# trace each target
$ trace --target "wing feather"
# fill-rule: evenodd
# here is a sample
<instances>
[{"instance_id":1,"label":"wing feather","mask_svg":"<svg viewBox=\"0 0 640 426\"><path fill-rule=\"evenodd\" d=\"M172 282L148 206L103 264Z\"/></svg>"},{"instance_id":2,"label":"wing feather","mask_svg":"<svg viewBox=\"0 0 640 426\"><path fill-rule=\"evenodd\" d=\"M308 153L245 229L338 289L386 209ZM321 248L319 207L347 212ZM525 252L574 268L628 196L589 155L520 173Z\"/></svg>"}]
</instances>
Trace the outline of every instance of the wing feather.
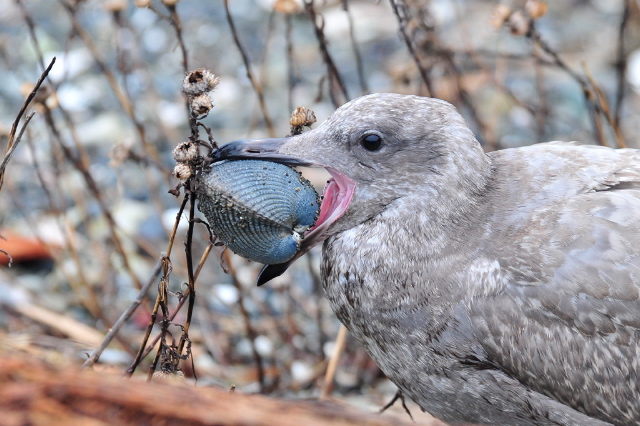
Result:
<instances>
[{"instance_id":1,"label":"wing feather","mask_svg":"<svg viewBox=\"0 0 640 426\"><path fill-rule=\"evenodd\" d=\"M482 250L493 253L500 266L501 289L474 301L472 312L475 331L492 362L531 388L588 414L605 413L613 423L630 422L640 418L640 279L640 156L633 150L610 150L605 148L545 144L511 153L505 150L491 158L503 168L518 167L520 180L516 182L501 182L496 192L501 200L511 200L511 205L499 205L492 221L501 231L493 231L495 248Z\"/></svg>"}]
</instances>

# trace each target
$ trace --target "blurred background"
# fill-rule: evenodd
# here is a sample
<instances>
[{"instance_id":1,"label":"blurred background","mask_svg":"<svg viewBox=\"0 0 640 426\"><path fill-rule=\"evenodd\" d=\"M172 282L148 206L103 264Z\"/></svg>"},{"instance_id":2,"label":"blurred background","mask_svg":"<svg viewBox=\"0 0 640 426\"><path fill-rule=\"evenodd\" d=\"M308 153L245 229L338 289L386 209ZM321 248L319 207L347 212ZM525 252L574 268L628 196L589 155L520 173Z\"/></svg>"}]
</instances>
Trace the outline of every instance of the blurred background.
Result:
<instances>
[{"instance_id":1,"label":"blurred background","mask_svg":"<svg viewBox=\"0 0 640 426\"><path fill-rule=\"evenodd\" d=\"M159 283L155 264L166 251L182 198L167 193L179 183L172 175L172 149L189 136L189 115L180 85L186 71L206 67L222 80L212 95L215 107L204 121L219 144L246 137L284 136L288 133L290 112L300 104L313 109L320 123L340 104L369 92L394 92L437 97L456 104L487 151L553 140L572 140L615 147L640 147L640 7L636 0L495 1L461 0L322 1L270 0L103 0L0 0L0 149L6 149L12 124L31 89L53 57L57 59L46 82L26 112L36 111L6 168L0 199L0 248L12 256L0 255L0 353L26 353L57 362L82 363L147 282L153 282L147 296L92 368L118 374L130 367L147 330ZM323 389L323 379L340 325L328 307L319 282L319 249L298 261L287 274L258 289L254 283L260 265L222 254L222 247L214 247L198 278L188 357L180 366L187 379L197 374L198 385L288 397L317 397ZM396 392L356 342L348 338L336 372L333 397L361 406L379 409ZM184 247L188 219L182 215L170 259L172 269L168 282L170 315L186 291L187 274ZM209 243L206 229L198 225L191 248L196 263ZM187 315L186 308L177 312L167 338L178 340ZM327 175L309 169L305 173L321 191ZM155 349L139 365L136 375L148 373ZM159 327L154 327L149 342L158 336Z\"/></svg>"}]
</instances>

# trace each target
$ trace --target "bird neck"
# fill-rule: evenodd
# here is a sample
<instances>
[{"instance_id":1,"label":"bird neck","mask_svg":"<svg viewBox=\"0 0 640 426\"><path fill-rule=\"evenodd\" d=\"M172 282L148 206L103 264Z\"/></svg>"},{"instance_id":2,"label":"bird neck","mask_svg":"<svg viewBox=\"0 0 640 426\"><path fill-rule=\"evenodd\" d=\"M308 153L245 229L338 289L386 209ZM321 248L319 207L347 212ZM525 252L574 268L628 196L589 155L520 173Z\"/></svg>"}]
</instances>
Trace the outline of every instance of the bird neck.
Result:
<instances>
[{"instance_id":1,"label":"bird neck","mask_svg":"<svg viewBox=\"0 0 640 426\"><path fill-rule=\"evenodd\" d=\"M460 269L455 265L465 265L474 255L475 245L486 226L481 222L486 208L478 195L460 198L460 194L456 192L457 198L447 192L433 194L429 197L403 197L396 200L378 215L364 223L328 238L324 246L323 279L327 296L334 311L340 320L362 340L369 334L396 327L399 335L412 324L422 327L421 334L437 336L441 331L439 327L456 319L454 312L459 301L466 297L465 281L451 272Z\"/></svg>"}]
</instances>

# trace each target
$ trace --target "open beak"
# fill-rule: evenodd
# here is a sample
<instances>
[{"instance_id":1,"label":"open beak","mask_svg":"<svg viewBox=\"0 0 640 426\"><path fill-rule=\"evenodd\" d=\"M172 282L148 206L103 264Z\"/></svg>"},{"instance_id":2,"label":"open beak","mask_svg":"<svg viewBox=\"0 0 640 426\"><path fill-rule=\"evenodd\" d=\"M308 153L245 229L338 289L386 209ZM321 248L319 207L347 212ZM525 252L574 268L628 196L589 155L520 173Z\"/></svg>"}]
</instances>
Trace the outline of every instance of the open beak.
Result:
<instances>
[{"instance_id":1,"label":"open beak","mask_svg":"<svg viewBox=\"0 0 640 426\"><path fill-rule=\"evenodd\" d=\"M284 263L264 266L258 275L257 284L259 286L283 274L290 265L316 245L324 241L330 235L329 230L332 224L336 222L346 210L355 192L355 183L349 178L328 165L309 159L283 153L283 147L293 138L276 138L272 139L239 140L231 142L223 146L214 154L217 161L228 160L255 159L275 162L295 166L306 166L323 167L332 175L323 192L323 199L317 222L305 235L300 244L300 249L293 258Z\"/></svg>"}]
</instances>

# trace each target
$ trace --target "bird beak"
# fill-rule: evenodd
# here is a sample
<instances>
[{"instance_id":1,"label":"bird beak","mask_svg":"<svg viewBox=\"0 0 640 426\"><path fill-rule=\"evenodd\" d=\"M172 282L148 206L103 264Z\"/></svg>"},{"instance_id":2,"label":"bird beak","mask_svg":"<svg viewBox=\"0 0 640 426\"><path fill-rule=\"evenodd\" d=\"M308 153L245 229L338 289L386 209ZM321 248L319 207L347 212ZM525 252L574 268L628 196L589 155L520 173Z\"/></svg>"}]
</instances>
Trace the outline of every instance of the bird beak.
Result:
<instances>
[{"instance_id":1,"label":"bird beak","mask_svg":"<svg viewBox=\"0 0 640 426\"><path fill-rule=\"evenodd\" d=\"M321 164L315 161L283 153L283 150L292 149L291 143L300 141L296 136L289 138L260 139L252 140L240 140L228 143L220 148L215 155L215 161L230 160L253 159L271 161L294 166L312 166L325 168L332 176L325 188L319 215L317 222L306 234L301 242L299 251L295 254L293 258L284 263L264 266L258 276L257 282L259 286L284 273L288 267L303 255L330 236L332 226L342 215L348 207L355 192L355 182L329 165Z\"/></svg>"},{"instance_id":2,"label":"bird beak","mask_svg":"<svg viewBox=\"0 0 640 426\"><path fill-rule=\"evenodd\" d=\"M291 155L281 154L280 149L292 138L273 138L271 139L237 140L224 145L215 153L214 157L217 161L226 160L255 159L275 162L295 166L306 166L317 165L312 162Z\"/></svg>"}]
</instances>

